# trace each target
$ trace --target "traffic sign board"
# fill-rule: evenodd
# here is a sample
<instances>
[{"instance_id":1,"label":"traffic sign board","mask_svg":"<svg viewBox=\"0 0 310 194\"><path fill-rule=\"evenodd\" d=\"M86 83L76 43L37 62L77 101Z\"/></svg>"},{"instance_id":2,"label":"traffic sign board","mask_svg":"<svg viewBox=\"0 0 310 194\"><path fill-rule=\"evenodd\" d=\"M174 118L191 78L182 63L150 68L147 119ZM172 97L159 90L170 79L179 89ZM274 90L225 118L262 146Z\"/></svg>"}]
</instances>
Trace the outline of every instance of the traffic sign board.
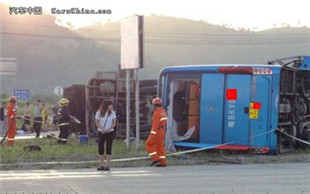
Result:
<instances>
[{"instance_id":1,"label":"traffic sign board","mask_svg":"<svg viewBox=\"0 0 310 194\"><path fill-rule=\"evenodd\" d=\"M24 100L29 100L30 96L30 90L26 89L14 89L13 93L13 97L14 95L17 99Z\"/></svg>"},{"instance_id":2,"label":"traffic sign board","mask_svg":"<svg viewBox=\"0 0 310 194\"><path fill-rule=\"evenodd\" d=\"M143 68L143 16L139 16L137 15L132 17L123 19L121 22L121 69L134 69Z\"/></svg>"}]
</instances>

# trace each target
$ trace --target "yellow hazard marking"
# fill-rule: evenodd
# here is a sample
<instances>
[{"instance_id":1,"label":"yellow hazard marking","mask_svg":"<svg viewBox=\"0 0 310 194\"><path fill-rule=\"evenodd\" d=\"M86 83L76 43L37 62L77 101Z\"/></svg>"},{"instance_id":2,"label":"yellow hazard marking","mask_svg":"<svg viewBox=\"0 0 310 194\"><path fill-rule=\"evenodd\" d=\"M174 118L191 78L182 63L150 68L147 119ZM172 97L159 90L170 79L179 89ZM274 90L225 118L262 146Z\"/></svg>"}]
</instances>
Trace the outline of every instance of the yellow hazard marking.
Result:
<instances>
[{"instance_id":1,"label":"yellow hazard marking","mask_svg":"<svg viewBox=\"0 0 310 194\"><path fill-rule=\"evenodd\" d=\"M259 115L259 110L257 109L253 109L253 104L255 103L250 103L250 107L249 114L250 112L249 117L251 119L258 119Z\"/></svg>"}]
</instances>

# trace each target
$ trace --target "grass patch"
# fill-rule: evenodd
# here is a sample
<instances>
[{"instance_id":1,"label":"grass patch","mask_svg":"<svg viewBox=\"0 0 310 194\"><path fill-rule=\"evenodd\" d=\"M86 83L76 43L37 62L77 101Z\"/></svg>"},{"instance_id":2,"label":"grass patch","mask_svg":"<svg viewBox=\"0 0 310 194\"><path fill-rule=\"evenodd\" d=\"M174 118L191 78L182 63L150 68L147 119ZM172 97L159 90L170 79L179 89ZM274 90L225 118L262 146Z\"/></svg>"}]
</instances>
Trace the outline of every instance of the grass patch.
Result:
<instances>
[{"instance_id":1,"label":"grass patch","mask_svg":"<svg viewBox=\"0 0 310 194\"><path fill-rule=\"evenodd\" d=\"M14 147L9 147L3 144L0 150L0 164L13 164L9 166L0 166L0 170L25 169L48 169L71 168L96 168L99 164L98 148L93 138L85 145L79 145L76 138L71 137L66 145L58 145L55 139L44 138L42 139L34 139L20 140L16 141ZM242 160L242 164L255 163L272 163L295 162L310 162L310 149L299 149L292 152L277 156L271 155L258 155L241 152L235 152L212 150L168 157L168 165L189 165L206 164L210 163L215 164L219 163L209 162L217 159L222 160L232 160L237 159ZM141 150L136 151L135 147L130 147L128 150L123 140L117 139L113 142L112 158L115 159L139 157L143 157L148 156L142 145ZM136 160L138 161L114 162L112 163L112 167L138 167L149 166L151 160ZM42 148L41 152L30 153L23 150L24 147L31 145L38 145ZM30 164L36 162L63 162L61 161L76 162L84 162L86 163L70 164L44 164L42 165ZM88 161L98 161L98 163L92 163ZM27 163L27 165L19 165L22 163ZM178 151L182 151L180 147Z\"/></svg>"},{"instance_id":2,"label":"grass patch","mask_svg":"<svg viewBox=\"0 0 310 194\"><path fill-rule=\"evenodd\" d=\"M42 139L20 140L16 141L14 147L9 147L3 144L0 150L0 158L1 164L27 163L36 162L41 162L82 161L88 161L99 160L97 144L93 141L95 140L91 138L87 145L79 145L77 139L73 138L69 138L67 145L58 145L55 139L44 138ZM114 159L121 158L126 158L135 157L146 156L146 153L144 149L137 151L132 147L129 149L127 149L125 143L121 140L116 139L113 143L113 151L112 151ZM30 145L39 145L43 151L33 153L24 151L23 148ZM87 167L92 164L83 164L84 167Z\"/></svg>"},{"instance_id":3,"label":"grass patch","mask_svg":"<svg viewBox=\"0 0 310 194\"><path fill-rule=\"evenodd\" d=\"M92 139L89 140L88 144L84 145L79 145L77 139L71 137L66 145L58 145L55 139L44 138L42 139L36 139L20 140L16 141L14 147L10 147L3 145L0 149L0 164L15 164L11 166L1 166L0 170L21 169L43 169L66 168L92 168L99 165L99 160L97 143ZM223 153L215 152L200 152L196 153L177 156L171 156L167 158L169 165L186 165L205 164L212 158L217 157ZM139 157L143 157L148 156L143 146L141 146L141 150L137 151L134 147L127 148L123 140L117 139L113 143L112 158L115 159ZM126 167L149 166L151 160L136 160L138 161L114 162L112 167ZM85 163L71 164L55 164L33 165L30 163L39 162L61 162L64 161L85 161ZM30 153L23 150L24 147L31 145L39 145L43 151ZM97 159L98 163L89 163L86 161L96 161ZM17 165L21 163L27 163L27 165ZM145 145L143 141L141 145Z\"/></svg>"}]
</instances>

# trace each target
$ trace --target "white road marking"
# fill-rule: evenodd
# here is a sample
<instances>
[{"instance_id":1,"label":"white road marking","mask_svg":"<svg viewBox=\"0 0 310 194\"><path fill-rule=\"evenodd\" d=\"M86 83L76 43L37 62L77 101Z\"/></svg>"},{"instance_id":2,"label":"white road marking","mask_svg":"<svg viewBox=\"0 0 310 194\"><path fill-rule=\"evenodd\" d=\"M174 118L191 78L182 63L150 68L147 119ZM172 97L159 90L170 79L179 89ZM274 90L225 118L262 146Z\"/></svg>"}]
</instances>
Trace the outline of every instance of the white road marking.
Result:
<instances>
[{"instance_id":1,"label":"white road marking","mask_svg":"<svg viewBox=\"0 0 310 194\"><path fill-rule=\"evenodd\" d=\"M23 172L19 172L15 173L12 171L3 171L0 175L0 181L10 180L27 180L48 179L57 179L78 178L88 178L109 177L137 177L156 176L161 176L158 174L150 172L152 171L142 170L138 170L136 171L132 170L128 171L124 171L118 170L119 171L99 172L98 171L90 172L92 171L70 172L54 170L49 170L47 171L40 171L31 173Z\"/></svg>"}]
</instances>

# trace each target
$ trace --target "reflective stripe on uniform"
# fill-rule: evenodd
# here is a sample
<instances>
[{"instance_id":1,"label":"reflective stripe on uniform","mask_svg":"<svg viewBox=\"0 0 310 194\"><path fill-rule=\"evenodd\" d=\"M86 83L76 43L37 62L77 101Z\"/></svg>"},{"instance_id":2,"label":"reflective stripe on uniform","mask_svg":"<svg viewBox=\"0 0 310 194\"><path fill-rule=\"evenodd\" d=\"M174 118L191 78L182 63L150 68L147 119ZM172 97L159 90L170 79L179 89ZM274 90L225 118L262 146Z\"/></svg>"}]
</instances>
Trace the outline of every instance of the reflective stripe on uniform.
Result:
<instances>
[{"instance_id":1,"label":"reflective stripe on uniform","mask_svg":"<svg viewBox=\"0 0 310 194\"><path fill-rule=\"evenodd\" d=\"M69 125L69 123L60 123L62 124L58 124L58 126L62 126Z\"/></svg>"},{"instance_id":2,"label":"reflective stripe on uniform","mask_svg":"<svg viewBox=\"0 0 310 194\"><path fill-rule=\"evenodd\" d=\"M161 156L158 158L163 159L167 158L165 157L167 156Z\"/></svg>"},{"instance_id":3,"label":"reflective stripe on uniform","mask_svg":"<svg viewBox=\"0 0 310 194\"><path fill-rule=\"evenodd\" d=\"M169 119L166 117L164 117L159 120L162 121Z\"/></svg>"},{"instance_id":4,"label":"reflective stripe on uniform","mask_svg":"<svg viewBox=\"0 0 310 194\"><path fill-rule=\"evenodd\" d=\"M157 153L157 152L153 152L148 155L151 156L158 154Z\"/></svg>"},{"instance_id":5,"label":"reflective stripe on uniform","mask_svg":"<svg viewBox=\"0 0 310 194\"><path fill-rule=\"evenodd\" d=\"M156 131L151 131L151 134L157 134Z\"/></svg>"},{"instance_id":6,"label":"reflective stripe on uniform","mask_svg":"<svg viewBox=\"0 0 310 194\"><path fill-rule=\"evenodd\" d=\"M14 141L14 138L8 138L8 141Z\"/></svg>"},{"instance_id":7,"label":"reflective stripe on uniform","mask_svg":"<svg viewBox=\"0 0 310 194\"><path fill-rule=\"evenodd\" d=\"M10 115L10 119L14 118L13 114L11 117Z\"/></svg>"}]
</instances>

